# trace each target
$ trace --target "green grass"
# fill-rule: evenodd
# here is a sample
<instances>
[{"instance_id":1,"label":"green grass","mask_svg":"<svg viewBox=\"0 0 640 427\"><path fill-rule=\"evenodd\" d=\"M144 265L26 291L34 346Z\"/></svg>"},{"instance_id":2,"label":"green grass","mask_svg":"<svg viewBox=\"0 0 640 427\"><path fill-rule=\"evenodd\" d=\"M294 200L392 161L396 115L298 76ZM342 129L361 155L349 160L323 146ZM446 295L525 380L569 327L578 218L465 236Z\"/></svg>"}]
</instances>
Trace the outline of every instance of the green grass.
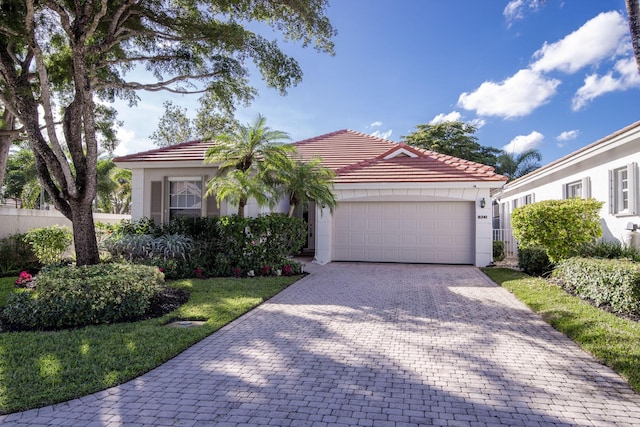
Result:
<instances>
[{"instance_id":1,"label":"green grass","mask_svg":"<svg viewBox=\"0 0 640 427\"><path fill-rule=\"evenodd\" d=\"M276 294L297 280L300 276L244 279L233 279L223 278L203 280L194 279L170 282L170 286L188 289L191 295L189 301L178 310L160 318L131 323L95 326L55 332L17 332L0 334L0 413L9 413L47 405L86 395L127 381L148 371L170 359L239 316ZM169 321L176 319L207 320L204 325L193 328L177 328L165 326ZM0 301L4 301L12 288L15 278L8 281L0 278Z\"/></svg>"},{"instance_id":2,"label":"green grass","mask_svg":"<svg viewBox=\"0 0 640 427\"><path fill-rule=\"evenodd\" d=\"M507 289L555 328L565 334L602 363L612 368L630 383L632 388L640 393L640 323L630 320L624 319L595 307L577 297L571 295L559 287L543 279L531 277L523 273L509 269L497 268L489 268L483 270L493 281Z\"/></svg>"}]
</instances>

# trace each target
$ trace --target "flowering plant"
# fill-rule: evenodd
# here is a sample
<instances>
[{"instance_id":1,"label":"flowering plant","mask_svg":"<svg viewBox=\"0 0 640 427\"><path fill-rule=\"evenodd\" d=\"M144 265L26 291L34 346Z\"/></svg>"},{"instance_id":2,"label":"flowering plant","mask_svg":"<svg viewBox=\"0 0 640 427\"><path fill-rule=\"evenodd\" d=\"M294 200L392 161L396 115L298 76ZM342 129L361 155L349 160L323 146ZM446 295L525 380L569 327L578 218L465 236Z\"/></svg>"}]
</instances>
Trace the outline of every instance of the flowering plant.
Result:
<instances>
[{"instance_id":1,"label":"flowering plant","mask_svg":"<svg viewBox=\"0 0 640 427\"><path fill-rule=\"evenodd\" d=\"M232 274L234 278L238 278L241 277L242 273L242 270L239 268L238 267L234 267L233 269L232 267Z\"/></svg>"},{"instance_id":2,"label":"flowering plant","mask_svg":"<svg viewBox=\"0 0 640 427\"><path fill-rule=\"evenodd\" d=\"M18 286L23 287L27 287L29 283L33 281L33 276L29 273L26 271L21 271L18 278L15 283Z\"/></svg>"},{"instance_id":3,"label":"flowering plant","mask_svg":"<svg viewBox=\"0 0 640 427\"><path fill-rule=\"evenodd\" d=\"M271 267L267 266L265 266L260 269L260 274L261 276L265 276L269 275L270 271L271 271Z\"/></svg>"},{"instance_id":4,"label":"flowering plant","mask_svg":"<svg viewBox=\"0 0 640 427\"><path fill-rule=\"evenodd\" d=\"M291 275L293 271L292 267L290 265L286 265L282 267L282 274L286 276Z\"/></svg>"},{"instance_id":5,"label":"flowering plant","mask_svg":"<svg viewBox=\"0 0 640 427\"><path fill-rule=\"evenodd\" d=\"M203 269L198 267L194 271L194 275L195 273L196 278L200 279L204 279L206 278Z\"/></svg>"}]
</instances>

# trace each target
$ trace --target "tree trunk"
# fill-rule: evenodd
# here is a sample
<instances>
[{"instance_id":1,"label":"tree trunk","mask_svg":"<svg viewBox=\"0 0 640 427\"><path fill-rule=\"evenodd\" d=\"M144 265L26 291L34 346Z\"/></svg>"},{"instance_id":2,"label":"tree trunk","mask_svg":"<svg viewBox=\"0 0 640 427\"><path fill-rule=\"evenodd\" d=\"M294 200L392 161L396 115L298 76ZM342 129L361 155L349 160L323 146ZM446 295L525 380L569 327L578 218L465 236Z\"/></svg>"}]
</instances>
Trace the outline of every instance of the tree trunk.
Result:
<instances>
[{"instance_id":1,"label":"tree trunk","mask_svg":"<svg viewBox=\"0 0 640 427\"><path fill-rule=\"evenodd\" d=\"M9 152L15 136L14 134L6 132L0 134L0 189L2 186L4 181L4 177L6 172L6 168ZM4 129L2 130L9 131L14 130L15 124L15 117L5 108L2 119L4 123Z\"/></svg>"},{"instance_id":2,"label":"tree trunk","mask_svg":"<svg viewBox=\"0 0 640 427\"><path fill-rule=\"evenodd\" d=\"M92 211L92 205L91 201L78 202L72 201L71 204L74 244L76 255L76 262L78 266L98 264L100 260L96 237L95 234L95 229Z\"/></svg>"},{"instance_id":3,"label":"tree trunk","mask_svg":"<svg viewBox=\"0 0 640 427\"><path fill-rule=\"evenodd\" d=\"M627 11L629 18L629 24L632 43L634 54L636 61L637 66L640 72L640 5L638 0L626 0Z\"/></svg>"},{"instance_id":4,"label":"tree trunk","mask_svg":"<svg viewBox=\"0 0 640 427\"><path fill-rule=\"evenodd\" d=\"M238 215L240 218L244 218L245 216L245 208L247 201L241 198L238 204Z\"/></svg>"}]
</instances>

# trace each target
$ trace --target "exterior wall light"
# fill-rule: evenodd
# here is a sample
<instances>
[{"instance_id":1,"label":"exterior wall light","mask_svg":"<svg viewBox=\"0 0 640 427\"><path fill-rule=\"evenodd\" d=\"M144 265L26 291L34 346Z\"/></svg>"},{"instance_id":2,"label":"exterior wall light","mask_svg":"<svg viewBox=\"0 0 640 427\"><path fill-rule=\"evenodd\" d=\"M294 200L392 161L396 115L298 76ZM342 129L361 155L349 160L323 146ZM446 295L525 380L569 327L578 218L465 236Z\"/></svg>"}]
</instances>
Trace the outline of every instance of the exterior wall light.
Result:
<instances>
[{"instance_id":1,"label":"exterior wall light","mask_svg":"<svg viewBox=\"0 0 640 427\"><path fill-rule=\"evenodd\" d=\"M480 201L480 208L484 208L486 205L485 197L484 199L483 197Z\"/></svg>"}]
</instances>

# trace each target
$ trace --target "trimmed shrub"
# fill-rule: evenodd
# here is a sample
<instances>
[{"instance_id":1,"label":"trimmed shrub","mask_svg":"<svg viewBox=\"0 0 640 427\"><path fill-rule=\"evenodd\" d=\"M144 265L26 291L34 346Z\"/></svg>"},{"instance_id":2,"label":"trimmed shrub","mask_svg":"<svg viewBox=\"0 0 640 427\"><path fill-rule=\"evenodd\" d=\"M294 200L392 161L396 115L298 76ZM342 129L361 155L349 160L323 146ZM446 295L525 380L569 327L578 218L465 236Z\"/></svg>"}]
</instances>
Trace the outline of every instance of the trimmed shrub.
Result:
<instances>
[{"instance_id":1,"label":"trimmed shrub","mask_svg":"<svg viewBox=\"0 0 640 427\"><path fill-rule=\"evenodd\" d=\"M143 316L149 307L151 298L163 289L164 276L156 267L128 264L119 264L113 263L78 267L55 267L41 272L37 277L37 287L35 292L23 292L12 294L2 314L3 326L13 330L30 329L57 329L105 323L111 323L137 319Z\"/></svg>"},{"instance_id":2,"label":"trimmed shrub","mask_svg":"<svg viewBox=\"0 0 640 427\"><path fill-rule=\"evenodd\" d=\"M70 227L55 225L53 226L45 227L33 229L26 233L24 239L31 245L36 256L43 265L48 265L62 262L62 255L67 248L72 244L72 233Z\"/></svg>"},{"instance_id":3,"label":"trimmed shrub","mask_svg":"<svg viewBox=\"0 0 640 427\"><path fill-rule=\"evenodd\" d=\"M545 276L550 274L553 270L554 265L549 259L545 250L541 248L518 248L518 263L520 268L527 274L534 276Z\"/></svg>"},{"instance_id":4,"label":"trimmed shrub","mask_svg":"<svg viewBox=\"0 0 640 427\"><path fill-rule=\"evenodd\" d=\"M24 234L17 234L0 239L0 277L5 276L13 276L24 270L33 271L39 269L40 265L31 245L24 241Z\"/></svg>"},{"instance_id":5,"label":"trimmed shrub","mask_svg":"<svg viewBox=\"0 0 640 427\"><path fill-rule=\"evenodd\" d=\"M116 258L122 258L135 262L158 266L163 269L167 278L194 277L196 269L200 269L206 277L243 275L252 270L257 274L265 267L269 267L272 273L289 262L287 256L299 253L305 243L307 228L305 221L295 218L289 218L282 214L270 214L254 218L242 218L236 215L219 218L215 217L201 218L176 218L164 227L162 235L154 239L152 235L136 234L121 234L122 230L134 231L133 227L121 227L102 242L102 247L107 250Z\"/></svg>"},{"instance_id":6,"label":"trimmed shrub","mask_svg":"<svg viewBox=\"0 0 640 427\"><path fill-rule=\"evenodd\" d=\"M593 199L585 199L574 198L565 200L547 200L523 206L515 209L512 214L511 221L514 236L522 248L536 247L543 248L552 262L556 262L576 255L582 245L593 242L602 235L599 212L603 203Z\"/></svg>"},{"instance_id":7,"label":"trimmed shrub","mask_svg":"<svg viewBox=\"0 0 640 427\"><path fill-rule=\"evenodd\" d=\"M615 312L621 313L640 314L640 264L626 260L618 260L587 258L580 258L576 257L561 262L554 271L553 277L560 280L564 288L584 299L591 300L598 306L607 305Z\"/></svg>"},{"instance_id":8,"label":"trimmed shrub","mask_svg":"<svg viewBox=\"0 0 640 427\"><path fill-rule=\"evenodd\" d=\"M504 245L504 241L498 241L494 240L493 243L493 257L494 261L501 261L505 259Z\"/></svg>"}]
</instances>

